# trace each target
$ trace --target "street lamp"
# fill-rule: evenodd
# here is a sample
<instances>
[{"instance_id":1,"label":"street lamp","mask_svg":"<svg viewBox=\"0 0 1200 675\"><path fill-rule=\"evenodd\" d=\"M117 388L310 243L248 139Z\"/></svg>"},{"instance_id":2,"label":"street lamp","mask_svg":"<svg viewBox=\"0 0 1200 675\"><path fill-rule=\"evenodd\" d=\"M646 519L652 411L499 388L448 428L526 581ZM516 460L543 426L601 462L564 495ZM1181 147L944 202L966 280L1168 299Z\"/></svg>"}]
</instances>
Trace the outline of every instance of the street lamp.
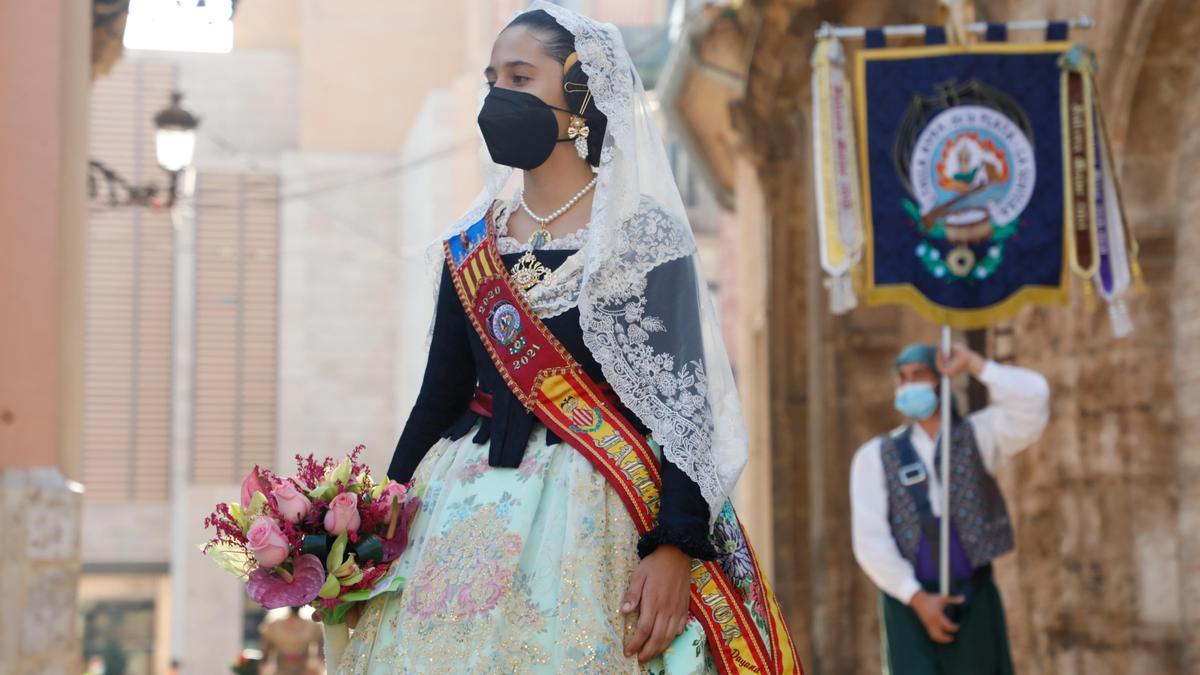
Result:
<instances>
[{"instance_id":1,"label":"street lamp","mask_svg":"<svg viewBox=\"0 0 1200 675\"><path fill-rule=\"evenodd\" d=\"M94 198L98 192L98 181L105 183L109 206L137 205L142 206L174 206L178 190L178 180L181 172L193 163L196 142L195 131L201 120L181 106L182 93L172 92L170 105L157 113L154 118L156 129L156 155L158 163L171 176L165 204L155 199L160 191L160 186L153 183L138 185L131 184L114 170L98 160L89 160L89 195Z\"/></svg>"},{"instance_id":2,"label":"street lamp","mask_svg":"<svg viewBox=\"0 0 1200 675\"><path fill-rule=\"evenodd\" d=\"M174 174L191 165L195 149L195 130L199 123L199 119L181 106L182 94L176 91L172 93L170 106L160 111L154 118L157 129L156 140L157 159L161 167L168 172Z\"/></svg>"},{"instance_id":3,"label":"street lamp","mask_svg":"<svg viewBox=\"0 0 1200 675\"><path fill-rule=\"evenodd\" d=\"M170 174L170 188L167 206L173 206L176 199L180 172L192 164L195 150L195 130L200 120L181 106L182 94L176 91L171 93L171 104L155 116L156 134L156 155L160 166Z\"/></svg>"}]
</instances>

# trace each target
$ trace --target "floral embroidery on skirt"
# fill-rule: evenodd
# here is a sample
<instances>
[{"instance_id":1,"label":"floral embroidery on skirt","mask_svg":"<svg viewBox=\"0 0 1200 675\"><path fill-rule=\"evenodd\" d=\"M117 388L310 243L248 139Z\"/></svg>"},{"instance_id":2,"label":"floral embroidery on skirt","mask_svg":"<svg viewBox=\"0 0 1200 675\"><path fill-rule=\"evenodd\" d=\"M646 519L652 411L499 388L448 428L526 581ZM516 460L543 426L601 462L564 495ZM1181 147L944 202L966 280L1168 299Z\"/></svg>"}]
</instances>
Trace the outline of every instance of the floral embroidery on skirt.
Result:
<instances>
[{"instance_id":1,"label":"floral embroidery on skirt","mask_svg":"<svg viewBox=\"0 0 1200 675\"><path fill-rule=\"evenodd\" d=\"M683 674L716 672L702 628L693 620L662 656L643 666L622 654L623 642L636 624L620 613L620 600L638 562L636 551L637 533L623 504L601 475L568 444L546 445L545 428L538 425L519 468L494 468L487 465L488 447L471 441L472 435L435 445L415 472L416 488L423 501L410 530L410 546L392 569L407 580L399 591L378 596L368 603L337 669L340 675L470 672L507 673L565 672Z\"/></svg>"}]
</instances>

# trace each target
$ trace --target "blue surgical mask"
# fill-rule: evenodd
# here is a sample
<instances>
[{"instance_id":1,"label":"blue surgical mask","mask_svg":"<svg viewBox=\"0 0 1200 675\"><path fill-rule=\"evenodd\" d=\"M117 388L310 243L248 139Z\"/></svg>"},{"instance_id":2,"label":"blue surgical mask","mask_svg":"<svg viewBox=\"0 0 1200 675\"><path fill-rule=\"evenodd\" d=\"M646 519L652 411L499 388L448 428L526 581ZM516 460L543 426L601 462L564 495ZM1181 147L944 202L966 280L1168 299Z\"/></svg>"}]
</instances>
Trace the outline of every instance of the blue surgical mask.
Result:
<instances>
[{"instance_id":1,"label":"blue surgical mask","mask_svg":"<svg viewBox=\"0 0 1200 675\"><path fill-rule=\"evenodd\" d=\"M917 420L925 420L932 416L937 409L939 400L932 384L927 382L912 382L900 386L895 392L894 405L897 411L909 418Z\"/></svg>"}]
</instances>

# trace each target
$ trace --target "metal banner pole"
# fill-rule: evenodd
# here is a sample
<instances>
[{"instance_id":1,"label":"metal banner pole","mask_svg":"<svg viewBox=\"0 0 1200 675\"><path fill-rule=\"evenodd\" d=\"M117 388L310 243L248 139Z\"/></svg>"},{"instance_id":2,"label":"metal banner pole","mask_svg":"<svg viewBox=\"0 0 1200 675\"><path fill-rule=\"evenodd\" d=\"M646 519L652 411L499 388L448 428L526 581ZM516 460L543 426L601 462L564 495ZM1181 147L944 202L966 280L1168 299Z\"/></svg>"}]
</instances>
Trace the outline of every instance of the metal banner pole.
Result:
<instances>
[{"instance_id":1,"label":"metal banner pole","mask_svg":"<svg viewBox=\"0 0 1200 675\"><path fill-rule=\"evenodd\" d=\"M860 26L840 26L825 22L816 33L817 38L835 37L844 40L862 40L865 36L868 28ZM925 35L928 26L921 24L909 24L907 25L893 25L881 27L886 37L920 37ZM1008 22L1004 24L1009 32L1028 31L1045 31L1051 22L1044 20L1025 20ZM1085 15L1065 21L1071 29L1089 29L1095 27L1095 22L1089 17ZM973 22L965 27L967 33L982 34L987 30L987 22Z\"/></svg>"},{"instance_id":2,"label":"metal banner pole","mask_svg":"<svg viewBox=\"0 0 1200 675\"><path fill-rule=\"evenodd\" d=\"M940 440L941 444L940 475L941 492L939 566L939 590L941 595L950 595L950 566L949 562L950 536L950 447L951 425L951 383L949 375L943 372L941 383L941 423ZM951 353L951 328L947 325L942 325L941 348L944 361L948 361Z\"/></svg>"}]
</instances>

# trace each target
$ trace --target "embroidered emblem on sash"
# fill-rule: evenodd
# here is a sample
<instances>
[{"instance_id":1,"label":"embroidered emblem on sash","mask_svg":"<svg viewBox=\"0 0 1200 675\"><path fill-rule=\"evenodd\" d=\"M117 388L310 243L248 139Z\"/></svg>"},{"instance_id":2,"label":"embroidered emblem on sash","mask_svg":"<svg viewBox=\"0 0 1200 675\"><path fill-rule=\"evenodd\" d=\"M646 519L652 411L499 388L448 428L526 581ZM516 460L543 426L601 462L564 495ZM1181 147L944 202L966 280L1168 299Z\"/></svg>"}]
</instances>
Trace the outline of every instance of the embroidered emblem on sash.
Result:
<instances>
[{"instance_id":1,"label":"embroidered emblem on sash","mask_svg":"<svg viewBox=\"0 0 1200 675\"><path fill-rule=\"evenodd\" d=\"M575 396L568 396L562 402L560 406L563 411L569 415L573 424L569 427L573 432L590 434L600 429L604 421L603 416L599 408L581 406Z\"/></svg>"},{"instance_id":2,"label":"embroidered emblem on sash","mask_svg":"<svg viewBox=\"0 0 1200 675\"><path fill-rule=\"evenodd\" d=\"M499 302L492 309L488 317L488 324L491 335L501 346L507 347L515 343L520 335L522 328L520 315L517 309L511 304L507 302Z\"/></svg>"}]
</instances>

